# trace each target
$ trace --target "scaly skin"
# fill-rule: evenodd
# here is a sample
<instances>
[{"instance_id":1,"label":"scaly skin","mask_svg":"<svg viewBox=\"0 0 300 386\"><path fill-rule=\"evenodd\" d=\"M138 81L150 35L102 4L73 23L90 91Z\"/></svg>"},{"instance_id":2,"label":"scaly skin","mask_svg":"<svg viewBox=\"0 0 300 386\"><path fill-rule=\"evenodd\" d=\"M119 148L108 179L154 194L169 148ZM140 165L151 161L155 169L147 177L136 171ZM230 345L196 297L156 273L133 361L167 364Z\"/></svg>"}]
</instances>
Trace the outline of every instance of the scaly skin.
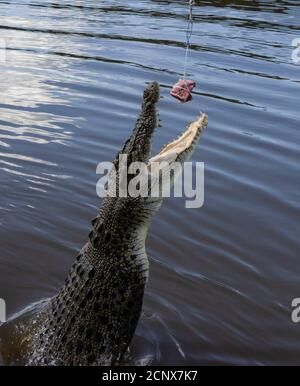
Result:
<instances>
[{"instance_id":1,"label":"scaly skin","mask_svg":"<svg viewBox=\"0 0 300 386\"><path fill-rule=\"evenodd\" d=\"M118 363L132 340L141 312L145 287L147 281L149 266L145 248L145 241L149 225L153 216L161 206L162 199L132 198L119 198L117 189L117 198L107 197L103 199L102 207L98 216L92 223L93 227L88 241L81 251L71 269L63 287L39 315L33 332L27 331L30 337L27 349L28 365L113 365ZM128 155L128 163L135 161L149 162L151 146L151 137L157 125L156 104L159 98L159 85L153 82L145 91L140 115L131 136L126 142L121 153ZM118 155L113 164L119 167ZM186 155L192 153L190 148ZM117 183L119 178L118 173L116 177Z\"/></svg>"},{"instance_id":2,"label":"scaly skin","mask_svg":"<svg viewBox=\"0 0 300 386\"><path fill-rule=\"evenodd\" d=\"M99 216L92 222L93 228L88 241L78 256L61 291L51 301L49 305L40 315L39 322L41 326L34 336L29 356L29 365L89 365L93 364L110 365L118 362L130 344L140 316L148 273L148 261L145 251L145 235L144 228L148 227L150 219L144 208L140 199L114 198L104 198ZM142 111L131 136L126 143L121 153L128 155L129 161L145 161L150 156L151 136L157 124L156 104L159 98L159 86L154 82L144 93ZM118 168L118 156L114 162Z\"/></svg>"}]
</instances>

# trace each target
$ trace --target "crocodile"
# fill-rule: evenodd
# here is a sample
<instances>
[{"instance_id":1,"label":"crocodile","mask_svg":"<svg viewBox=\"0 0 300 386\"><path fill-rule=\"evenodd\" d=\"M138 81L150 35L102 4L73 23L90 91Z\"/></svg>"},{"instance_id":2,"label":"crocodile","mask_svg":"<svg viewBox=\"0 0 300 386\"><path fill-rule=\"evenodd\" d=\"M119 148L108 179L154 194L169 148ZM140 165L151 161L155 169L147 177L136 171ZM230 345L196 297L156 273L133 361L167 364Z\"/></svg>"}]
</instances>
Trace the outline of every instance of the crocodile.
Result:
<instances>
[{"instance_id":1,"label":"crocodile","mask_svg":"<svg viewBox=\"0 0 300 386\"><path fill-rule=\"evenodd\" d=\"M155 197L124 197L119 194L120 166L120 155L126 155L128 164L141 161L149 166L155 161L178 162L183 163L191 157L202 132L207 124L207 116L203 114L194 122L190 124L181 136L163 147L159 154L151 158L151 140L155 129L159 126L156 105L160 98L160 86L156 81L148 85L144 91L141 110L132 134L114 160L115 174L110 174L109 180L113 180L116 191L116 197L109 196L102 198L102 205L98 215L92 222L92 227L88 240L76 258L60 291L42 309L36 319L34 325L28 328L23 344L26 349L26 364L38 366L61 365L65 366L92 365L117 365L130 345L141 314L145 288L149 273L149 264L145 247L145 242L149 225L153 216L159 209L163 201L162 195ZM132 175L128 175L128 181L132 180Z\"/></svg>"}]
</instances>

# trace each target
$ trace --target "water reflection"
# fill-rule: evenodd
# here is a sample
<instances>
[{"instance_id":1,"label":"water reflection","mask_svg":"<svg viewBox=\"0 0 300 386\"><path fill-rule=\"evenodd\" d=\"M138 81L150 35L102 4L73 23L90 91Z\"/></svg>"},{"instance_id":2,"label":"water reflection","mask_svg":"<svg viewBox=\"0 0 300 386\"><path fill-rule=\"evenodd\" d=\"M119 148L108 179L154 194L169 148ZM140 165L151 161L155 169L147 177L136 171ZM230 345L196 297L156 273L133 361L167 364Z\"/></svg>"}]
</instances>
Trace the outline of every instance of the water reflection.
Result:
<instances>
[{"instance_id":1,"label":"water reflection","mask_svg":"<svg viewBox=\"0 0 300 386\"><path fill-rule=\"evenodd\" d=\"M1 63L1 73L3 74L0 87L1 95L0 145L4 151L0 153L1 173L9 173L19 177L27 177L28 187L32 189L31 184L40 184L42 169L32 168L34 164L42 165L53 170L58 166L54 156L52 160L46 159L42 149L38 150L38 146L51 146L60 147L69 146L75 129L80 125L81 118L68 113L68 107L72 106L73 101L76 97L66 89L62 88L60 82L68 79L68 72L72 73L68 62L60 63L48 55L32 55L24 51L24 47L36 44L45 47L49 46L49 41L46 37L32 41L26 32L18 32L6 31L5 36L8 46L7 59L5 63ZM4 22L17 24L26 19L9 17L4 18ZM21 149L19 154L12 153L9 149Z\"/></svg>"}]
</instances>

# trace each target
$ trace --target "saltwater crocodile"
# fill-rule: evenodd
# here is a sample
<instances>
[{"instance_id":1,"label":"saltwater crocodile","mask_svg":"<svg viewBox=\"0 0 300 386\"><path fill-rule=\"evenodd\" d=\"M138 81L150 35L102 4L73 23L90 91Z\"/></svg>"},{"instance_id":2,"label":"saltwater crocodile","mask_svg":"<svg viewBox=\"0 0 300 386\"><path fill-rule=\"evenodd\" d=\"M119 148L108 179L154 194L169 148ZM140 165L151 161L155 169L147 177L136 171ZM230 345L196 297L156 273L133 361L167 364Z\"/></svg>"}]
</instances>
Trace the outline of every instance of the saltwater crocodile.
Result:
<instances>
[{"instance_id":1,"label":"saltwater crocodile","mask_svg":"<svg viewBox=\"0 0 300 386\"><path fill-rule=\"evenodd\" d=\"M144 291L148 276L149 265L145 249L145 241L149 224L153 215L159 210L163 197L119 197L117 184L117 197L107 197L103 199L100 213L92 222L92 229L89 235L89 240L78 255L69 273L64 285L57 295L48 302L25 333L25 337L22 341L23 352L28 365L114 365L118 363L130 344L141 313ZM128 164L137 161L147 163L148 167L154 161L166 161L170 164L176 161L182 163L189 159L203 130L207 123L207 118L203 113L197 121L192 123L180 137L164 147L158 155L150 160L151 138L157 124L156 105L159 99L159 85L155 82L145 88L141 112L132 134L126 142L122 150L117 156L114 162L115 168L119 168L119 154L128 156ZM116 182L120 181L118 173L109 177ZM128 175L128 180L133 177Z\"/></svg>"}]
</instances>

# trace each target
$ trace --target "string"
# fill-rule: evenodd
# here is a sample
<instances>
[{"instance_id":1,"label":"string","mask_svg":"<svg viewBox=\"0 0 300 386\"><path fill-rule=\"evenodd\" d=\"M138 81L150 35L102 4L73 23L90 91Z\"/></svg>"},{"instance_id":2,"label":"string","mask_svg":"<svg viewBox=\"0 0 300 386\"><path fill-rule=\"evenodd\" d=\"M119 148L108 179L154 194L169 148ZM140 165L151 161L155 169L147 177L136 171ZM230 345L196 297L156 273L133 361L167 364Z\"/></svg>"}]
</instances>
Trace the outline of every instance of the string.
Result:
<instances>
[{"instance_id":1,"label":"string","mask_svg":"<svg viewBox=\"0 0 300 386\"><path fill-rule=\"evenodd\" d=\"M195 1L193 0L189 0L189 10L188 23L186 33L186 42L185 59L184 64L183 79L184 81L186 77L187 67L188 57L190 45L190 41L193 31L193 13L192 15L193 9L194 4L195 6Z\"/></svg>"}]
</instances>

